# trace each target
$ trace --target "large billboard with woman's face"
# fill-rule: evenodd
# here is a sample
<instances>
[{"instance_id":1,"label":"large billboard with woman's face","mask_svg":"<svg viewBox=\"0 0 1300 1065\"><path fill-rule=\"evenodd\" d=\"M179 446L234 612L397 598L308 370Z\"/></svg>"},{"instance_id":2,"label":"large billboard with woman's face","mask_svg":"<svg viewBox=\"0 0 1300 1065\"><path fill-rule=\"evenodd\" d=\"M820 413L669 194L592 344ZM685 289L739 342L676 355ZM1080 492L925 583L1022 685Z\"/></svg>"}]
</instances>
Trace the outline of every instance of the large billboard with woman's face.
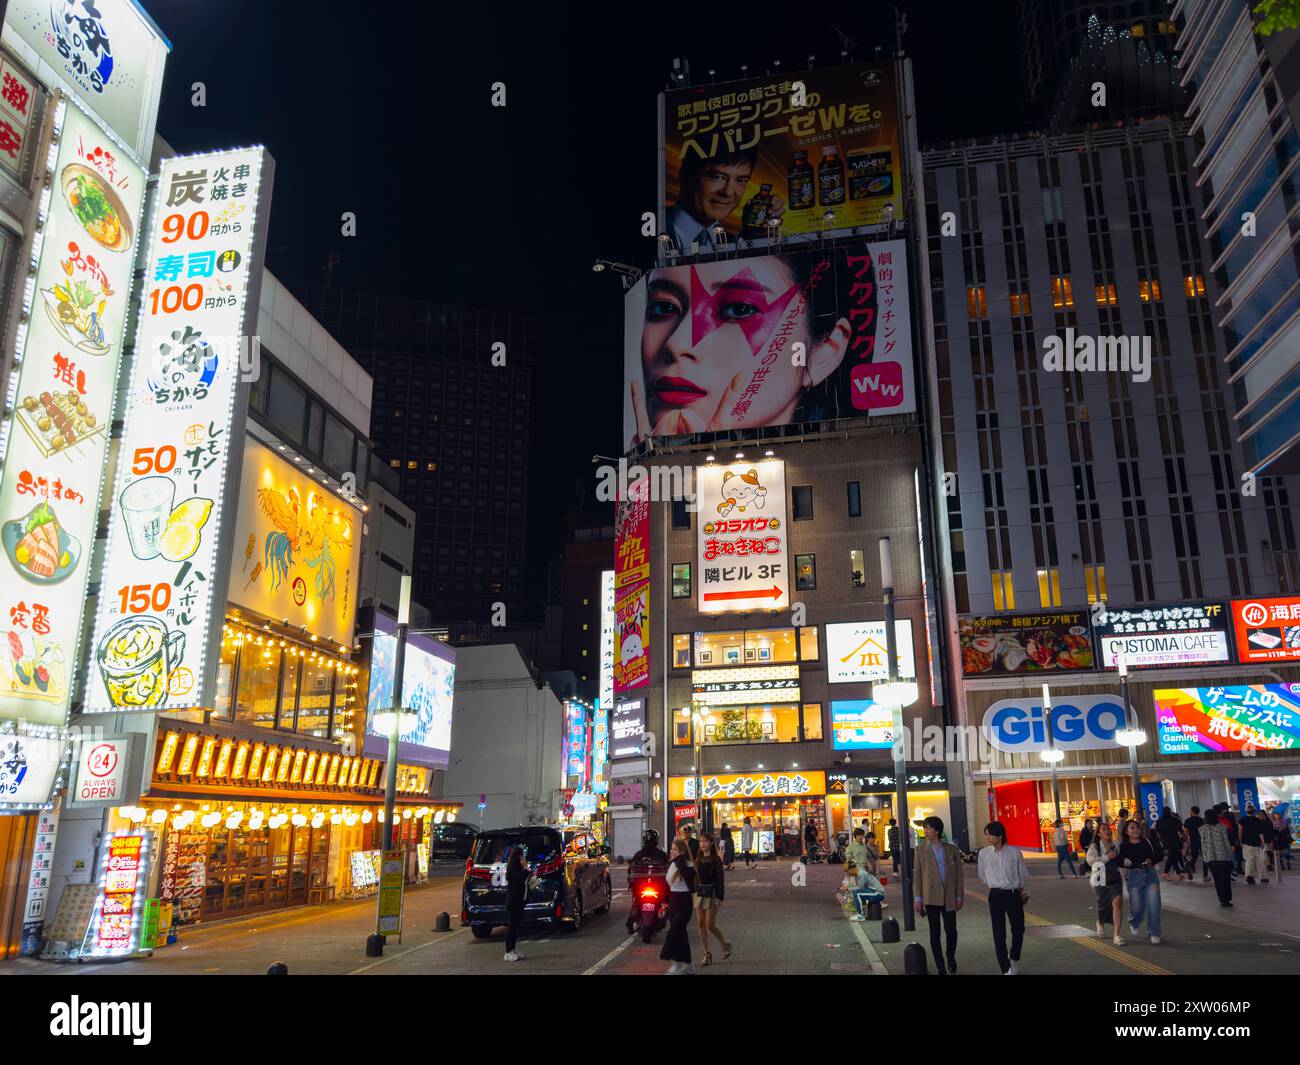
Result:
<instances>
[{"instance_id":1,"label":"large billboard with woman's face","mask_svg":"<svg viewBox=\"0 0 1300 1065\"><path fill-rule=\"evenodd\" d=\"M625 447L630 448L647 438L916 411L905 241L894 240L747 258L724 259L653 269L627 293L625 308Z\"/></svg>"}]
</instances>

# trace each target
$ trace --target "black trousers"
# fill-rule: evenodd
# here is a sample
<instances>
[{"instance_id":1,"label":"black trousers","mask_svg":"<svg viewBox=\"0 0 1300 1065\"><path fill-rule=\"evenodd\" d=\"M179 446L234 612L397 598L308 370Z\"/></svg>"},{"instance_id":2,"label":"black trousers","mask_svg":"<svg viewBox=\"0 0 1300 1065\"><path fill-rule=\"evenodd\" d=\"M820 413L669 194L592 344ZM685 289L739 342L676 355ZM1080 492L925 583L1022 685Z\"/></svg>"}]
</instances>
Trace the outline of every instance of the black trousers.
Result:
<instances>
[{"instance_id":1,"label":"black trousers","mask_svg":"<svg viewBox=\"0 0 1300 1065\"><path fill-rule=\"evenodd\" d=\"M1200 846L1192 846L1189 852L1188 863L1188 873L1195 877L1196 869L1196 865L1201 856ZM1208 873L1208 863L1202 863L1205 873Z\"/></svg>"},{"instance_id":2,"label":"black trousers","mask_svg":"<svg viewBox=\"0 0 1300 1065\"><path fill-rule=\"evenodd\" d=\"M1011 962L1020 960L1025 924L1023 902L1019 892L1007 889L990 889L988 900L991 918L995 952L1001 973L1006 974ZM1009 959L1006 942L1006 927L1009 920L1012 937Z\"/></svg>"},{"instance_id":3,"label":"black trousers","mask_svg":"<svg viewBox=\"0 0 1300 1065\"><path fill-rule=\"evenodd\" d=\"M957 925L957 910L949 910L937 905L926 905L925 909L929 924L931 950L937 970L945 970L945 954L941 949L941 938L940 933L941 925L947 941L946 958L955 966L958 936Z\"/></svg>"},{"instance_id":4,"label":"black trousers","mask_svg":"<svg viewBox=\"0 0 1300 1065\"><path fill-rule=\"evenodd\" d=\"M742 858L747 865L754 863L754 859L751 851L747 849L742 852Z\"/></svg>"},{"instance_id":5,"label":"black trousers","mask_svg":"<svg viewBox=\"0 0 1300 1065\"><path fill-rule=\"evenodd\" d=\"M1207 863L1220 903L1229 903L1232 898L1231 875L1232 863L1228 861L1212 861Z\"/></svg>"},{"instance_id":6,"label":"black trousers","mask_svg":"<svg viewBox=\"0 0 1300 1065\"><path fill-rule=\"evenodd\" d=\"M1184 870L1180 851L1166 842L1166 851L1167 855L1164 870L1165 874L1181 874Z\"/></svg>"},{"instance_id":7,"label":"black trousers","mask_svg":"<svg viewBox=\"0 0 1300 1065\"><path fill-rule=\"evenodd\" d=\"M659 958L663 960L690 964L691 958L688 933L689 925L693 911L693 893L684 891L670 891L668 915L669 926Z\"/></svg>"},{"instance_id":8,"label":"black trousers","mask_svg":"<svg viewBox=\"0 0 1300 1065\"><path fill-rule=\"evenodd\" d=\"M506 952L509 953L514 951L518 935L524 914L524 909L521 905L518 909L508 908L507 912L508 920L506 938Z\"/></svg>"}]
</instances>

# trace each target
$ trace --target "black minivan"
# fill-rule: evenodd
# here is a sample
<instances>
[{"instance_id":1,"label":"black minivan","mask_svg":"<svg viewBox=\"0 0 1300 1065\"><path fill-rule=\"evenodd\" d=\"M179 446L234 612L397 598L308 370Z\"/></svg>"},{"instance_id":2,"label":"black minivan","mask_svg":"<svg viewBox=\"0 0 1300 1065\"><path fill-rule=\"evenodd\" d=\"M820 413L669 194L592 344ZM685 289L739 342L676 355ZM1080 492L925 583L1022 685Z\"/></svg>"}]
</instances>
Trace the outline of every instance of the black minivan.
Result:
<instances>
[{"instance_id":1,"label":"black minivan","mask_svg":"<svg viewBox=\"0 0 1300 1065\"><path fill-rule=\"evenodd\" d=\"M507 924L507 889L500 871L494 884L494 868L502 869L513 847L522 844L527 848L528 865L540 883L526 898L523 929L558 926L575 933L588 913L603 914L609 911L613 899L608 846L600 846L588 832L538 825L484 831L476 837L467 863L462 898L461 925L469 925L475 938L488 938L495 926Z\"/></svg>"}]
</instances>

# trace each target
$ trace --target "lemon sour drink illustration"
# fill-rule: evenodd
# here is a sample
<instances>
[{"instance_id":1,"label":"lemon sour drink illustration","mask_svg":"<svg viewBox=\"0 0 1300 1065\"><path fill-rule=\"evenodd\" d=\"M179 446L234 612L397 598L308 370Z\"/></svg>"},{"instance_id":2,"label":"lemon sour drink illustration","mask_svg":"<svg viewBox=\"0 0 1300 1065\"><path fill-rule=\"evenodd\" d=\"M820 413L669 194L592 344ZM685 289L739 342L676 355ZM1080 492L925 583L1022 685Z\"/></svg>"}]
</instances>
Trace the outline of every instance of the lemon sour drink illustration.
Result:
<instances>
[{"instance_id":1,"label":"lemon sour drink illustration","mask_svg":"<svg viewBox=\"0 0 1300 1065\"><path fill-rule=\"evenodd\" d=\"M150 616L127 617L117 622L106 632L99 645L97 659L111 705L129 708L162 706L166 699L170 674L183 658L184 633L178 630L169 633L161 620Z\"/></svg>"}]
</instances>

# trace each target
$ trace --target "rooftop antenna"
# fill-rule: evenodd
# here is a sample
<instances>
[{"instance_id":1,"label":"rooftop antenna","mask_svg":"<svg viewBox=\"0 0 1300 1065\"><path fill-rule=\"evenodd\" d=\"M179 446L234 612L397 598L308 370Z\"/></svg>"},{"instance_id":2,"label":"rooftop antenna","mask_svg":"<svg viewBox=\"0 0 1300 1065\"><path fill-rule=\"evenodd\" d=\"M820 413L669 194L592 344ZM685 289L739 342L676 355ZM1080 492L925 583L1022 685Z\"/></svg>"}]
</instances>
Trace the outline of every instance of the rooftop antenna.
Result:
<instances>
[{"instance_id":1,"label":"rooftop antenna","mask_svg":"<svg viewBox=\"0 0 1300 1065\"><path fill-rule=\"evenodd\" d=\"M838 25L832 23L831 27L839 38L842 46L841 57L846 63L850 61L852 50L861 43L859 38L851 35Z\"/></svg>"},{"instance_id":2,"label":"rooftop antenna","mask_svg":"<svg viewBox=\"0 0 1300 1065\"><path fill-rule=\"evenodd\" d=\"M903 44L903 39L909 28L906 14L897 7L895 7L896 56L902 57L904 53Z\"/></svg>"}]
</instances>

